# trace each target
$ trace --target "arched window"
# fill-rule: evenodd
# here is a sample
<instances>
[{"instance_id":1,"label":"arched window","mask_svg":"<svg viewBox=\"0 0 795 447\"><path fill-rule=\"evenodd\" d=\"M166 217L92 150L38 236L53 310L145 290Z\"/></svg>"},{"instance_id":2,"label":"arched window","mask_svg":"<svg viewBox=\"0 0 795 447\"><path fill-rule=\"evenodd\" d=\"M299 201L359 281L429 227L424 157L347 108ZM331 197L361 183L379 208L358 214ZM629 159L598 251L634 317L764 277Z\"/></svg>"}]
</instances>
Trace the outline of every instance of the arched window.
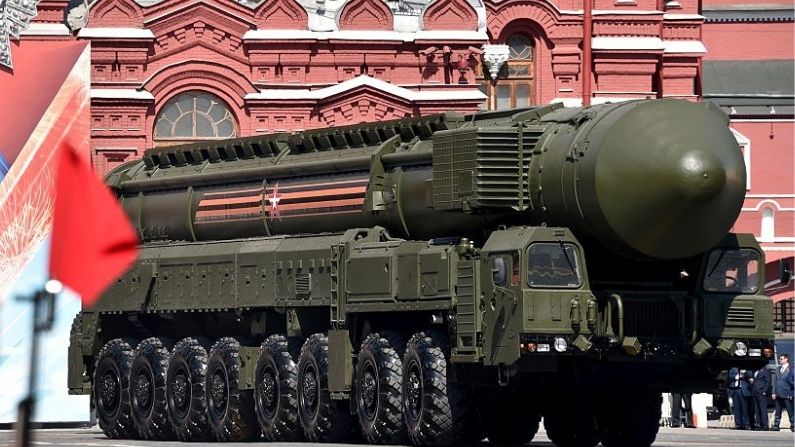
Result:
<instances>
[{"instance_id":1,"label":"arched window","mask_svg":"<svg viewBox=\"0 0 795 447\"><path fill-rule=\"evenodd\" d=\"M524 107L534 104L534 66L535 42L533 38L523 33L516 33L508 37L504 44L508 46L510 54L507 62L503 64L495 82L489 82L489 75L488 70L485 71L483 79L485 90L490 98L490 108L498 110L520 107Z\"/></svg>"},{"instance_id":2,"label":"arched window","mask_svg":"<svg viewBox=\"0 0 795 447\"><path fill-rule=\"evenodd\" d=\"M760 240L765 241L773 241L775 237L775 223L774 210L768 207L763 209L762 213L761 232L760 236Z\"/></svg>"},{"instance_id":3,"label":"arched window","mask_svg":"<svg viewBox=\"0 0 795 447\"><path fill-rule=\"evenodd\" d=\"M231 138L237 135L234 118L225 103L216 96L203 92L192 91L179 94L167 102L162 108L156 119L154 133L154 140L169 140L168 142L221 138Z\"/></svg>"}]
</instances>

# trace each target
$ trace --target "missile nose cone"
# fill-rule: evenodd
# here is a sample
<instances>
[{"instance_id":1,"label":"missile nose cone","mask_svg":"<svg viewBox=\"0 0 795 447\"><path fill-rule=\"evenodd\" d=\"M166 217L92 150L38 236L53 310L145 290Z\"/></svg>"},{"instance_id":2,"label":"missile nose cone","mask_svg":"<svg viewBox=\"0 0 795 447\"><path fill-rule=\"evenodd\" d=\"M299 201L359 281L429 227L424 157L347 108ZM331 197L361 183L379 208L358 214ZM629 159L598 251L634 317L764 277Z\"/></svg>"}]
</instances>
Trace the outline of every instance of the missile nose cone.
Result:
<instances>
[{"instance_id":1,"label":"missile nose cone","mask_svg":"<svg viewBox=\"0 0 795 447\"><path fill-rule=\"evenodd\" d=\"M701 150L694 150L684 154L676 167L679 191L688 199L694 201L707 201L719 195L726 185L726 170L721 161L714 153Z\"/></svg>"},{"instance_id":2,"label":"missile nose cone","mask_svg":"<svg viewBox=\"0 0 795 447\"><path fill-rule=\"evenodd\" d=\"M744 199L746 174L742 154L733 135L726 125L725 117L709 110L702 105L672 99L618 105L615 110L624 113L611 122L604 120L605 136L602 140L594 177L594 201L599 203L605 236L601 236L610 246L636 257L663 259L679 259L694 255L708 249L725 236L738 216ZM582 189L582 195L590 193Z\"/></svg>"}]
</instances>

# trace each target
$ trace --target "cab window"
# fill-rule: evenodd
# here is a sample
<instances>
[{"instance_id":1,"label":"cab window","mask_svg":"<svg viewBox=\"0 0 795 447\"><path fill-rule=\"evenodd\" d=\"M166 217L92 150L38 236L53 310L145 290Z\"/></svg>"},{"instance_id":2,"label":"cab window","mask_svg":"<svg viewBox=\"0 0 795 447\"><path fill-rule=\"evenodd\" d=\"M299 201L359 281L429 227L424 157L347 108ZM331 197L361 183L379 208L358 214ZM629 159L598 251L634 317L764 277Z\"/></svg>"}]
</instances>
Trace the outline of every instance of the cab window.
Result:
<instances>
[{"instance_id":1,"label":"cab window","mask_svg":"<svg viewBox=\"0 0 795 447\"><path fill-rule=\"evenodd\" d=\"M711 252L708 258L706 273L703 283L704 289L709 292L726 293L735 293L752 294L757 292L759 277L759 256L756 251L747 249L716 249Z\"/></svg>"},{"instance_id":2,"label":"cab window","mask_svg":"<svg viewBox=\"0 0 795 447\"><path fill-rule=\"evenodd\" d=\"M528 284L533 287L577 288L583 283L578 258L578 250L574 244L562 243L537 243L530 245L527 251L528 255Z\"/></svg>"},{"instance_id":3,"label":"cab window","mask_svg":"<svg viewBox=\"0 0 795 447\"><path fill-rule=\"evenodd\" d=\"M491 255L490 266L492 274L492 283L496 286L506 287L509 285L515 286L519 284L520 280L519 267L519 257L517 253L505 253L501 254Z\"/></svg>"}]
</instances>

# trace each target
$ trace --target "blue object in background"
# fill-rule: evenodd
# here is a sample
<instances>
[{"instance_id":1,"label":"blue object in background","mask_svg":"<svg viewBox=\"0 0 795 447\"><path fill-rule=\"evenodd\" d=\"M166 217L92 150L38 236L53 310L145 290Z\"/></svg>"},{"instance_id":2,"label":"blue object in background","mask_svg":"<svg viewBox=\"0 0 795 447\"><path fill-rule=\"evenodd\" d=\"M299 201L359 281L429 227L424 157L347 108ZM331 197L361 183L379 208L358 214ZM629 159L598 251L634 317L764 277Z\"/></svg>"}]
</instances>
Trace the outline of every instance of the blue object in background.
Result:
<instances>
[{"instance_id":1,"label":"blue object in background","mask_svg":"<svg viewBox=\"0 0 795 447\"><path fill-rule=\"evenodd\" d=\"M0 153L0 182L2 181L8 172L10 168L9 164L8 163L4 157Z\"/></svg>"},{"instance_id":2,"label":"blue object in background","mask_svg":"<svg viewBox=\"0 0 795 447\"><path fill-rule=\"evenodd\" d=\"M32 334L32 303L17 298L28 297L42 287L47 278L49 243L45 242L31 261L0 309L0 423L16 422L19 401L27 394L31 338ZM78 295L65 291L56 298L55 324L51 331L40 336L38 367L36 412L32 420L40 422L80 422L89 420L89 396L69 396L67 390L67 361L70 329L74 317L81 307Z\"/></svg>"}]
</instances>

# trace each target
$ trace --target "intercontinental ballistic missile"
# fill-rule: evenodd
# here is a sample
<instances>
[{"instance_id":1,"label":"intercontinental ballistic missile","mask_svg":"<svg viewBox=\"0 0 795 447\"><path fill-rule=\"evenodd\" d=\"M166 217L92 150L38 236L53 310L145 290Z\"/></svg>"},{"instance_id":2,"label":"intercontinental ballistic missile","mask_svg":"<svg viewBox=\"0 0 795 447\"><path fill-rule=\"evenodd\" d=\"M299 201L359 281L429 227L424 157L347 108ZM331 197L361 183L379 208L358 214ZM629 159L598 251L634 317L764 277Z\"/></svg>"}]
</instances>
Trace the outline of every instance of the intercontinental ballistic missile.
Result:
<instances>
[{"instance_id":1,"label":"intercontinental ballistic missile","mask_svg":"<svg viewBox=\"0 0 795 447\"><path fill-rule=\"evenodd\" d=\"M737 218L744 198L746 173L741 152L728 126L728 116L709 104L665 99L571 108L554 105L467 115L449 114L315 130L275 134L150 149L142 159L121 165L109 173L106 181L116 192L145 244L160 241L209 241L272 235L344 231L348 228L382 226L397 238L428 239L455 234L483 241L495 228L514 225L569 226L582 240L592 240L624 256L637 259L680 259L702 252L721 241Z\"/></svg>"}]
</instances>

